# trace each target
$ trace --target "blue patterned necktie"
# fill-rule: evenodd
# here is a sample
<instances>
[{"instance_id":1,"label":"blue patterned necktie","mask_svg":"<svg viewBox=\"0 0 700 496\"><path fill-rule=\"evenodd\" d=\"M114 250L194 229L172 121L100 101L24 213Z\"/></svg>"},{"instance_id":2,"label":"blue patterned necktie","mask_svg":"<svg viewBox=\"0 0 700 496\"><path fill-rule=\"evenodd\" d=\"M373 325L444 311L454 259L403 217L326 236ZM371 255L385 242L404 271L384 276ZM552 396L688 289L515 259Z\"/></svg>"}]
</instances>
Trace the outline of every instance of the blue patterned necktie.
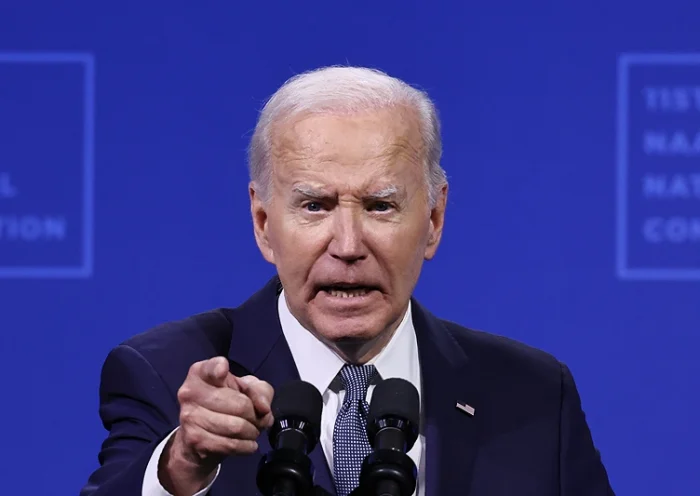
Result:
<instances>
[{"instance_id":1,"label":"blue patterned necktie","mask_svg":"<svg viewBox=\"0 0 700 496\"><path fill-rule=\"evenodd\" d=\"M345 365L340 372L345 391L345 396L334 425L333 442L333 465L336 490L338 496L347 496L358 486L362 462L367 455L371 453L371 449L366 432L366 424L369 407L366 397L370 382L377 373L376 368L372 365L361 366Z\"/></svg>"}]
</instances>

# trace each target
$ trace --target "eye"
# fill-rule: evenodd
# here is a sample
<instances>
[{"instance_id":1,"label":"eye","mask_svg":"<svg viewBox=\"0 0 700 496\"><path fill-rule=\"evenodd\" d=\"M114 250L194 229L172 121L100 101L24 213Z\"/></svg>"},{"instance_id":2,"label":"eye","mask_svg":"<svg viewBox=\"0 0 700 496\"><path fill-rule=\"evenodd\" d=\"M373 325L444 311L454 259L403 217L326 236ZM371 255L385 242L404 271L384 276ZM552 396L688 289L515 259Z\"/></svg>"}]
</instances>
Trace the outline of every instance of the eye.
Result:
<instances>
[{"instance_id":1,"label":"eye","mask_svg":"<svg viewBox=\"0 0 700 496\"><path fill-rule=\"evenodd\" d=\"M372 204L369 209L374 211L381 212L385 212L391 210L391 206L388 202L380 201Z\"/></svg>"},{"instance_id":2,"label":"eye","mask_svg":"<svg viewBox=\"0 0 700 496\"><path fill-rule=\"evenodd\" d=\"M305 204L304 207L307 211L314 212L318 212L322 210L322 206L320 202L318 202L312 201Z\"/></svg>"}]
</instances>

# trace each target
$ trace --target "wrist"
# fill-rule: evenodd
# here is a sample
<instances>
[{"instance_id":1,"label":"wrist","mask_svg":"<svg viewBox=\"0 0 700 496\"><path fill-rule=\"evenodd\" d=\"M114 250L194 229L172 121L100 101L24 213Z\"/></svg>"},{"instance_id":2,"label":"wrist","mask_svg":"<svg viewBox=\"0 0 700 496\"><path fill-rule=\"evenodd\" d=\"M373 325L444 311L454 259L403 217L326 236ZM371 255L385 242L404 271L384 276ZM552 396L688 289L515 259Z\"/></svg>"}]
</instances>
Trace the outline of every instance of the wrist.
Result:
<instances>
[{"instance_id":1,"label":"wrist","mask_svg":"<svg viewBox=\"0 0 700 496\"><path fill-rule=\"evenodd\" d=\"M192 496L209 485L216 475L218 464L199 462L192 456L188 456L180 439L178 430L168 441L161 455L158 465L158 478L164 489L175 496Z\"/></svg>"}]
</instances>

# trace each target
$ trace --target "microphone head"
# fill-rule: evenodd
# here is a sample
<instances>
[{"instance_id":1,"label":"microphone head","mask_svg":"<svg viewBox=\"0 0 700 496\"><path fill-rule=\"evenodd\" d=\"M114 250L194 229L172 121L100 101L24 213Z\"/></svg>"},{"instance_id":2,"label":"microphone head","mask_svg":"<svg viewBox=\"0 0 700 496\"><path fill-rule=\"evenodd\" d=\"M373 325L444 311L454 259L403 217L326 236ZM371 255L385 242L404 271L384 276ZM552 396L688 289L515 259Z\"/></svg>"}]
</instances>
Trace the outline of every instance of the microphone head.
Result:
<instances>
[{"instance_id":1,"label":"microphone head","mask_svg":"<svg viewBox=\"0 0 700 496\"><path fill-rule=\"evenodd\" d=\"M375 388L373 393L368 416L367 425L368 436L370 443L374 446L374 438L379 430L390 425L404 432L407 447L406 451L410 450L417 439L420 419L420 401L418 391L410 382L400 378L389 378L380 382Z\"/></svg>"},{"instance_id":2,"label":"microphone head","mask_svg":"<svg viewBox=\"0 0 700 496\"><path fill-rule=\"evenodd\" d=\"M274 448L277 444L277 440L280 433L287 429L295 429L304 433L306 437L306 451L311 452L319 440L323 402L321 394L316 387L305 381L297 380L286 383L275 390L272 402L271 408L274 419L274 423L269 433L270 443Z\"/></svg>"}]
</instances>

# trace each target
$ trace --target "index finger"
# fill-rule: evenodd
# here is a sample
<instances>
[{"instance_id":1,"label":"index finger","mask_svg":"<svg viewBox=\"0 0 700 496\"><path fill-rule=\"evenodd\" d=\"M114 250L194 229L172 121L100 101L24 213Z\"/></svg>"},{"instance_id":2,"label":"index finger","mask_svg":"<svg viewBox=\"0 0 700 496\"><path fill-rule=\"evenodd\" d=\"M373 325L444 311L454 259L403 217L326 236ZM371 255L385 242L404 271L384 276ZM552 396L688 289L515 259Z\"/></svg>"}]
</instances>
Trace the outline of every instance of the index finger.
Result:
<instances>
[{"instance_id":1,"label":"index finger","mask_svg":"<svg viewBox=\"0 0 700 496\"><path fill-rule=\"evenodd\" d=\"M214 357L202 363L199 375L204 382L213 386L220 387L225 387L229 373L229 369L228 360L224 357L220 356L218 357Z\"/></svg>"}]
</instances>

